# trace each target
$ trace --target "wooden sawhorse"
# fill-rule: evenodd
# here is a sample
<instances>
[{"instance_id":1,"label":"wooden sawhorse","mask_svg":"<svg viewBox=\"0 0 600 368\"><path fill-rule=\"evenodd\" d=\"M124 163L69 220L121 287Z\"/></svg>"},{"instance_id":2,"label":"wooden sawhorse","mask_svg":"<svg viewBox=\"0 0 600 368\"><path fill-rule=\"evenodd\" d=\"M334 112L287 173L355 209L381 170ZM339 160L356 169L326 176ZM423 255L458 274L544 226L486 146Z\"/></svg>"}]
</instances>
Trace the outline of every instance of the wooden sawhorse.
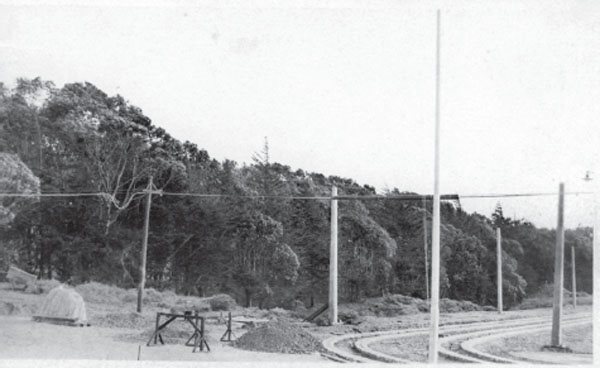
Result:
<instances>
[{"instance_id":1,"label":"wooden sawhorse","mask_svg":"<svg viewBox=\"0 0 600 368\"><path fill-rule=\"evenodd\" d=\"M164 342L161 333L169 324L178 319L182 319L187 322L193 327L194 331L185 344L187 346L194 346L193 353L198 349L203 352L205 346L209 353L210 349L205 337L205 319L203 316L199 316L197 311L193 315L190 313L182 314L178 314L158 312L156 318L155 330L147 343L148 347L152 343L157 345L159 340L162 345ZM166 321L160 324L160 320L162 316L167 317ZM200 322L200 327L198 326L198 322ZM194 343L191 343L192 339Z\"/></svg>"}]
</instances>

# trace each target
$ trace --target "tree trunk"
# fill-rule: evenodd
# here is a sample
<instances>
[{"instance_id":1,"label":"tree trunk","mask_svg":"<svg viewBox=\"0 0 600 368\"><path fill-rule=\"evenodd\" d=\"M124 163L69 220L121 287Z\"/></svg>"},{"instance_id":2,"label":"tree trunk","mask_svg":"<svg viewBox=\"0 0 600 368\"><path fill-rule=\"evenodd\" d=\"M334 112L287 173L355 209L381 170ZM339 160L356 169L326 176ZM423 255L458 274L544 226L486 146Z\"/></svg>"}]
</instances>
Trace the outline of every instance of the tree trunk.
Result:
<instances>
[{"instance_id":1,"label":"tree trunk","mask_svg":"<svg viewBox=\"0 0 600 368\"><path fill-rule=\"evenodd\" d=\"M47 275L48 279L52 279L53 275L52 264L51 258L53 253L52 250L48 253L47 260Z\"/></svg>"},{"instance_id":2,"label":"tree trunk","mask_svg":"<svg viewBox=\"0 0 600 368\"><path fill-rule=\"evenodd\" d=\"M250 290L246 288L245 290L246 306L247 307L251 307L251 298L252 294Z\"/></svg>"}]
</instances>

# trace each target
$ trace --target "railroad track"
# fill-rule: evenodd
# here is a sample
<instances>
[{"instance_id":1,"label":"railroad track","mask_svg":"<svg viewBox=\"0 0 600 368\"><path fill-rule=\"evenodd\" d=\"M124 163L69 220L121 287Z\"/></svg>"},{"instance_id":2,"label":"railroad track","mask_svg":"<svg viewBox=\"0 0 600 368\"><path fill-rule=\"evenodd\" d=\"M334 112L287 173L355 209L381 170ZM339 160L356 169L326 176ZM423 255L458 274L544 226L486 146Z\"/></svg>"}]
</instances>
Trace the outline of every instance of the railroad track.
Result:
<instances>
[{"instance_id":1,"label":"railroad track","mask_svg":"<svg viewBox=\"0 0 600 368\"><path fill-rule=\"evenodd\" d=\"M552 327L550 317L535 317L531 318L508 319L496 321L459 324L449 324L440 326L440 357L447 360L474 363L522 363L524 362L496 356L478 350L477 346L489 340L518 334L548 330ZM408 329L349 334L331 337L323 341L323 345L328 352L327 357L333 360L348 362L378 362L401 363L413 363L416 362L372 347L373 344L399 339L426 335L430 332L428 328L410 328ZM577 313L563 317L563 326L569 326L591 323L591 313Z\"/></svg>"}]
</instances>

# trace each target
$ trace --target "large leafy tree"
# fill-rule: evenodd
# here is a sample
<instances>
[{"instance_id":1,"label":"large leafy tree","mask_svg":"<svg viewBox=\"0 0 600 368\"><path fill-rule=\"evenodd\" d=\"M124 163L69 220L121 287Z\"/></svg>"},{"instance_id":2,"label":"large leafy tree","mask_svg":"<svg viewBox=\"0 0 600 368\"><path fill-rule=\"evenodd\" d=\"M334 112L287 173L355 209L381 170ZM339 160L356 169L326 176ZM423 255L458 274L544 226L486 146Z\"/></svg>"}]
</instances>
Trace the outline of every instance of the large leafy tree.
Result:
<instances>
[{"instance_id":1,"label":"large leafy tree","mask_svg":"<svg viewBox=\"0 0 600 368\"><path fill-rule=\"evenodd\" d=\"M91 83L70 83L58 88L48 81L19 79L13 89L0 85L0 149L5 191L36 192L38 183L40 192L82 193L103 192L103 196L58 197L21 202L2 197L2 218L6 226L1 226L3 249L12 249L11 260L42 277L54 277L80 282L93 280L131 286L137 281L142 222L144 215L143 192L151 175L155 185L169 195L153 195L148 255L148 286L171 288L183 293L205 295L224 291L236 296L240 302L268 307L300 299L311 305L326 301L329 254L330 201L293 199L288 196L328 197L334 184L342 194L375 195L375 189L350 179L293 169L272 160L267 142L250 164L239 165L231 160L216 161L194 143L178 141L122 96L109 96ZM491 217L464 212L457 203L442 203L441 295L486 304L495 304L496 260L495 227L502 228L504 291L507 304L516 304L527 294L533 294L552 280L555 231L537 228L529 222L505 217L500 204ZM357 300L390 292L425 297L425 255L423 237L431 229L423 224L423 216L431 218L431 202L424 207L421 201L376 200L372 201L340 201L339 226L340 297L344 300ZM591 228L581 228L566 232L566 251L575 246L578 269L578 284L582 290L591 291ZM182 191L223 196L219 197L182 196ZM394 188L383 194L396 195L406 193Z\"/></svg>"},{"instance_id":2,"label":"large leafy tree","mask_svg":"<svg viewBox=\"0 0 600 368\"><path fill-rule=\"evenodd\" d=\"M232 259L230 271L233 279L243 290L246 300L246 305L250 306L257 293L262 301L269 296L272 285L279 283L293 283L297 280L299 263L297 256L287 244L281 242L283 231L280 223L261 213L248 213L235 218L232 225L233 231L230 245L232 253Z\"/></svg>"}]
</instances>

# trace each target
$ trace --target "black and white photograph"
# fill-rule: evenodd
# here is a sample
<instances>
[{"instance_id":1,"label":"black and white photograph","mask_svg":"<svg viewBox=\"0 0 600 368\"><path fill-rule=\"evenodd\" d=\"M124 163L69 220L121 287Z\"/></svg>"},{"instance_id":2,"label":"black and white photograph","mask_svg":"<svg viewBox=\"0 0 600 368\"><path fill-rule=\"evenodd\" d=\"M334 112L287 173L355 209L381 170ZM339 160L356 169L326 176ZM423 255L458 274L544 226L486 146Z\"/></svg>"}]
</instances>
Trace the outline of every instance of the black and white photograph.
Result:
<instances>
[{"instance_id":1,"label":"black and white photograph","mask_svg":"<svg viewBox=\"0 0 600 368\"><path fill-rule=\"evenodd\" d=\"M600 365L600 100L600 2L589 0L474 1L362 0L105 0L0 0L0 367L263 367L370 365Z\"/></svg>"}]
</instances>

